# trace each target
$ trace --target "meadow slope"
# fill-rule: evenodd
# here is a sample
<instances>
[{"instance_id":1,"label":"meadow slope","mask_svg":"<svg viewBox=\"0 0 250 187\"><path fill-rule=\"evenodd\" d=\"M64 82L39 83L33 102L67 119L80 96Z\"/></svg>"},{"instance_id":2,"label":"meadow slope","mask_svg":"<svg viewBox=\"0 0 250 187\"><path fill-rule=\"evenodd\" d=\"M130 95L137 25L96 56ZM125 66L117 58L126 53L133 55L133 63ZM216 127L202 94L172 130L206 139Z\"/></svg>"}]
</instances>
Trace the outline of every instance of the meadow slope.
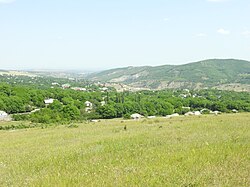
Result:
<instances>
[{"instance_id":1,"label":"meadow slope","mask_svg":"<svg viewBox=\"0 0 250 187\"><path fill-rule=\"evenodd\" d=\"M103 120L99 123L77 124L79 128L70 128L66 126L59 126L53 127L4 131L0 131L0 186L250 186L250 113L228 114L218 116L184 117L178 117L170 119L161 118L157 119L135 121L111 120ZM127 130L123 130L126 124Z\"/></svg>"}]
</instances>

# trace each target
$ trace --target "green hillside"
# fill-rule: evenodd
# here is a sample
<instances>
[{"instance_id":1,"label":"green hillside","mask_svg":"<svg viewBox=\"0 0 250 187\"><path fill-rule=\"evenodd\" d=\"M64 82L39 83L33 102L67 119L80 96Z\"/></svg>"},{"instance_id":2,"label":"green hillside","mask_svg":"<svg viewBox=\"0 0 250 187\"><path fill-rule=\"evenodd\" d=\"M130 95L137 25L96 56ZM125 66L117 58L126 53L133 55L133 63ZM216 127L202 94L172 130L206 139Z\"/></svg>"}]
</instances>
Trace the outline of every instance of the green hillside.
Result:
<instances>
[{"instance_id":1,"label":"green hillside","mask_svg":"<svg viewBox=\"0 0 250 187\"><path fill-rule=\"evenodd\" d=\"M111 186L137 187L152 186L175 186L188 187L213 186L250 187L250 162L249 158L250 152L249 140L250 134L250 116L248 112L239 114L232 114L193 116L186 117L182 116L169 119L162 118L135 120L123 120L119 119L109 120L103 120L97 123L82 123L69 126L68 125L20 130L0 131L0 187L19 187L64 186L75 187L92 186L96 187ZM10 126L14 122L8 122Z\"/></svg>"},{"instance_id":2,"label":"green hillside","mask_svg":"<svg viewBox=\"0 0 250 187\"><path fill-rule=\"evenodd\" d=\"M106 82L111 82L122 83L130 85L151 88L163 88L172 87L176 88L183 87L192 87L194 88L198 86L203 87L211 87L226 84L238 83L239 84L250 84L250 62L242 60L228 59L212 59L210 60L201 61L182 65L168 65L152 67L151 66L135 67L131 67L108 70L102 72L89 75L88 78L92 80L96 80Z\"/></svg>"}]
</instances>

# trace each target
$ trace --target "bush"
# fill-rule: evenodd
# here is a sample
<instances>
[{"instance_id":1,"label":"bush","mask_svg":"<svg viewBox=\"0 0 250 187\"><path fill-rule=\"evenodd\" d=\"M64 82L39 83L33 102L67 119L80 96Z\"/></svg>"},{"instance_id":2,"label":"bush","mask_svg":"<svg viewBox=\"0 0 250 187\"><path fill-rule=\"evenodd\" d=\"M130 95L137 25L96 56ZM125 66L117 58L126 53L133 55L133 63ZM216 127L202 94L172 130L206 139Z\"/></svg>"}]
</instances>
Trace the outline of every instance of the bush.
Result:
<instances>
[{"instance_id":1,"label":"bush","mask_svg":"<svg viewBox=\"0 0 250 187\"><path fill-rule=\"evenodd\" d=\"M29 116L27 115L20 115L16 114L18 115L12 115L12 119L15 121L24 121L29 119Z\"/></svg>"},{"instance_id":2,"label":"bush","mask_svg":"<svg viewBox=\"0 0 250 187\"><path fill-rule=\"evenodd\" d=\"M131 119L130 114L124 114L123 117L123 119Z\"/></svg>"}]
</instances>

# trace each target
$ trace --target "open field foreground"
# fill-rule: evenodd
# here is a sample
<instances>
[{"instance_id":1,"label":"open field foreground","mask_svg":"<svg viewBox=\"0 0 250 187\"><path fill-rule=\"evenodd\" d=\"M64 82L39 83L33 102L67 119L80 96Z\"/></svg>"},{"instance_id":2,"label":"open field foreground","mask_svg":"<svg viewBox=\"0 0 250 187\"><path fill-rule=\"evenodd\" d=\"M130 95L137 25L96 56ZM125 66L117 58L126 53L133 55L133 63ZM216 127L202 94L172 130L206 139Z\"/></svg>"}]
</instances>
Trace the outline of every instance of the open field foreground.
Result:
<instances>
[{"instance_id":1,"label":"open field foreground","mask_svg":"<svg viewBox=\"0 0 250 187\"><path fill-rule=\"evenodd\" d=\"M78 128L65 126L61 126L45 128L26 129L11 131L0 131L0 186L250 186L250 113L231 114L216 116L207 116L179 117L168 119L161 118L148 120L144 119L138 121L104 120L98 123L79 124ZM127 129L123 130L126 124Z\"/></svg>"}]
</instances>

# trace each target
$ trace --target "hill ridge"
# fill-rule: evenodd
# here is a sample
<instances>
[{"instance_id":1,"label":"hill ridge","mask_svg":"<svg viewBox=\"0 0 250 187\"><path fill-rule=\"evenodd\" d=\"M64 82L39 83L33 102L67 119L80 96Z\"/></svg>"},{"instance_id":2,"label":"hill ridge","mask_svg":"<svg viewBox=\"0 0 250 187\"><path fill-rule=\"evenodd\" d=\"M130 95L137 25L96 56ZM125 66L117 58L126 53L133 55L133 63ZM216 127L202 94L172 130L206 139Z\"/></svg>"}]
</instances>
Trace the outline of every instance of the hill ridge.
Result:
<instances>
[{"instance_id":1,"label":"hill ridge","mask_svg":"<svg viewBox=\"0 0 250 187\"><path fill-rule=\"evenodd\" d=\"M90 74L87 78L91 80L104 82L115 83L121 83L136 88L158 89L175 88L188 88L193 89L219 87L217 86L232 84L237 84L249 86L250 84L250 62L245 60L233 59L208 59L205 60L178 65L145 66L133 67L129 66L129 67L118 68L107 70L97 73Z\"/></svg>"}]
</instances>

